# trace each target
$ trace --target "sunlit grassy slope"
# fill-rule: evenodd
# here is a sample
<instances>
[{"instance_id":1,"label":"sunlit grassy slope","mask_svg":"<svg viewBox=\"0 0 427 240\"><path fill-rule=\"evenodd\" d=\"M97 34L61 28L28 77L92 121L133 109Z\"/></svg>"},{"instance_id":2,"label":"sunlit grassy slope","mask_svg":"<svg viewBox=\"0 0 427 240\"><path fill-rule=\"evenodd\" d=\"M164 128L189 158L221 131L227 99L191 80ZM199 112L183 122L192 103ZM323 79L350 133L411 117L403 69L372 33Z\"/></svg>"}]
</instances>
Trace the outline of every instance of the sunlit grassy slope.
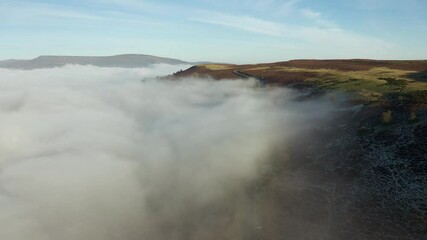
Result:
<instances>
[{"instance_id":1,"label":"sunlit grassy slope","mask_svg":"<svg viewBox=\"0 0 427 240\"><path fill-rule=\"evenodd\" d=\"M339 90L357 93L362 99L372 101L383 99L391 94L399 94L407 98L414 94L417 95L418 100L427 94L427 61L385 61L363 60L296 60L294 61L266 64L242 65L220 64L210 64L195 66L177 75L179 76L187 76L210 77L217 79L231 79L240 78L233 71L239 71L265 80L268 85L292 85L316 87L327 90Z\"/></svg>"}]
</instances>

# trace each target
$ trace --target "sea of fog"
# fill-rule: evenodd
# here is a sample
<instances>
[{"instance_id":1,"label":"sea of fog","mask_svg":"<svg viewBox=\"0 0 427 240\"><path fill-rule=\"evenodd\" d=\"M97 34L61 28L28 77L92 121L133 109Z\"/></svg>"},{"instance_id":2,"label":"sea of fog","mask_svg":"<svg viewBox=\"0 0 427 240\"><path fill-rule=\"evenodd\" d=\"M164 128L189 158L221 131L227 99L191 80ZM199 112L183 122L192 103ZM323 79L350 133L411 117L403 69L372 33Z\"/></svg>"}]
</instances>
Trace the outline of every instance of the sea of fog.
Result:
<instances>
[{"instance_id":1,"label":"sea of fog","mask_svg":"<svg viewBox=\"0 0 427 240\"><path fill-rule=\"evenodd\" d=\"M239 229L240 221L250 221L239 218L239 203L235 197L241 187L255 178L268 162L272 150L286 144L308 125L325 117L329 108L325 102L291 102L296 93L284 88L258 88L255 80L234 80L216 81L209 79L164 80L154 77L169 74L188 66L154 65L148 68L132 69L69 65L60 68L29 70L0 69L0 240L105 240L216 239L233 238Z\"/></svg>"}]
</instances>

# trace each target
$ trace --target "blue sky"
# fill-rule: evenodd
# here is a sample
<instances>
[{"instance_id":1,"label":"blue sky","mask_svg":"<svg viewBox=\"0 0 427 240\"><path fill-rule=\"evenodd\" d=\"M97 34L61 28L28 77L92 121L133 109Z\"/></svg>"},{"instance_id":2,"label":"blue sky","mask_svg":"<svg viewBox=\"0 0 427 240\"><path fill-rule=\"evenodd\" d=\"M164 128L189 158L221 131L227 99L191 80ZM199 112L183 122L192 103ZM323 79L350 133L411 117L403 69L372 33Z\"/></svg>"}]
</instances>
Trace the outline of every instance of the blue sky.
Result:
<instances>
[{"instance_id":1,"label":"blue sky","mask_svg":"<svg viewBox=\"0 0 427 240\"><path fill-rule=\"evenodd\" d=\"M206 60L210 61L243 63L266 62L302 58L365 58L388 59L427 59L427 0L238 0L67 0L34 0L30 1L14 0L0 0L0 59L19 58L33 58L40 55L111 55L125 53L139 53L178 58L191 61Z\"/></svg>"}]
</instances>

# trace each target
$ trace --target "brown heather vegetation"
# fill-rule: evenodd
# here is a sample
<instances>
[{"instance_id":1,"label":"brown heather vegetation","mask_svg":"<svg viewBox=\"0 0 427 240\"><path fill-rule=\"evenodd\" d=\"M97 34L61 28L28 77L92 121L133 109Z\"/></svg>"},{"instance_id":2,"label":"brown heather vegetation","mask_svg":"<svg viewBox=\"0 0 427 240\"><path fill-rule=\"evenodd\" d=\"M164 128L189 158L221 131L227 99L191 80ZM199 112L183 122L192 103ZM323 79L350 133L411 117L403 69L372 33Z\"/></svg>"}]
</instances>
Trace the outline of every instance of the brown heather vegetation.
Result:
<instances>
[{"instance_id":1,"label":"brown heather vegetation","mask_svg":"<svg viewBox=\"0 0 427 240\"><path fill-rule=\"evenodd\" d=\"M295 60L283 62L242 65L224 64L207 64L194 66L184 71L174 74L174 77L210 77L216 79L234 79L241 78L233 72L238 71L264 80L267 85L275 85L301 87L313 87L321 89L340 90L357 93L361 99L372 102L387 99L392 96L396 99L395 93L399 95L397 98L401 101L410 101L417 104L422 104L427 103L427 61L387 61L355 59L353 60Z\"/></svg>"}]
</instances>

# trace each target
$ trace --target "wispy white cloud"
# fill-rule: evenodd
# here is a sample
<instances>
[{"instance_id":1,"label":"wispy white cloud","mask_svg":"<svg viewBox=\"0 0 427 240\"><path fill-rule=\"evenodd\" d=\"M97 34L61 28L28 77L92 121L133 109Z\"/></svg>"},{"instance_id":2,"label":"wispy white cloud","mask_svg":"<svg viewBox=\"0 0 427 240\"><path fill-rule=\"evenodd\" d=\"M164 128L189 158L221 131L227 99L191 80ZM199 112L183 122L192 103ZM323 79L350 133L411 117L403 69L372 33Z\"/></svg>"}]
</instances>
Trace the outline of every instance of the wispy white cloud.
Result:
<instances>
[{"instance_id":1,"label":"wispy white cloud","mask_svg":"<svg viewBox=\"0 0 427 240\"><path fill-rule=\"evenodd\" d=\"M221 13L210 12L203 15L204 17L192 18L193 21L218 25L262 35L273 36L283 40L282 45L293 45L292 49L281 46L282 49L286 49L286 53L282 54L286 56L305 57L316 56L320 58L344 58L353 57L364 58L393 57L392 52L396 47L388 42L374 37L368 36L340 28L333 23L323 18L322 13L309 9L302 9L300 13L313 20L313 25L303 25L289 24L269 21L248 16L240 16L228 15Z\"/></svg>"},{"instance_id":2,"label":"wispy white cloud","mask_svg":"<svg viewBox=\"0 0 427 240\"><path fill-rule=\"evenodd\" d=\"M283 2L278 6L279 11L286 14L294 10L301 1L302 0L290 0Z\"/></svg>"},{"instance_id":3,"label":"wispy white cloud","mask_svg":"<svg viewBox=\"0 0 427 240\"><path fill-rule=\"evenodd\" d=\"M303 17L308 19L311 20L313 25L316 25L329 28L337 28L337 24L334 22L326 18L322 12L313 10L314 9L306 8L302 8L298 10L300 11L299 12Z\"/></svg>"},{"instance_id":4,"label":"wispy white cloud","mask_svg":"<svg viewBox=\"0 0 427 240\"><path fill-rule=\"evenodd\" d=\"M75 19L88 20L106 20L106 18L102 16L98 15L89 14L85 14L77 11L73 11L55 8L48 7L46 8L32 9L29 11L36 11L38 16L52 17L63 18Z\"/></svg>"},{"instance_id":5,"label":"wispy white cloud","mask_svg":"<svg viewBox=\"0 0 427 240\"><path fill-rule=\"evenodd\" d=\"M18 2L10 4L1 5L0 1L0 16L4 23L9 23L27 25L37 25L46 26L62 24L60 25L62 26L70 24L80 26L83 22L86 25L93 23L99 24L114 23L122 23L146 25L157 26L162 25L161 21L150 19L138 14L127 11L117 10L111 10L101 8L89 10L54 4L23 2Z\"/></svg>"},{"instance_id":6,"label":"wispy white cloud","mask_svg":"<svg viewBox=\"0 0 427 240\"><path fill-rule=\"evenodd\" d=\"M312 10L313 9L306 8L304 8L300 10L302 15L308 18L313 19L317 19L321 17L323 15L320 12Z\"/></svg>"},{"instance_id":7,"label":"wispy white cloud","mask_svg":"<svg viewBox=\"0 0 427 240\"><path fill-rule=\"evenodd\" d=\"M89 0L92 2L97 3L110 4L124 6L132 7L145 8L152 6L153 6L153 4L146 1L128 0Z\"/></svg>"},{"instance_id":8,"label":"wispy white cloud","mask_svg":"<svg viewBox=\"0 0 427 240\"><path fill-rule=\"evenodd\" d=\"M178 15L183 14L192 10L192 8L184 5L173 2L162 3L161 1L132 0L88 0L92 2L98 5L96 6L102 5L107 6L111 6L117 9L122 9L131 12L135 12L144 13L152 15L167 16L174 16Z\"/></svg>"},{"instance_id":9,"label":"wispy white cloud","mask_svg":"<svg viewBox=\"0 0 427 240\"><path fill-rule=\"evenodd\" d=\"M223 26L229 27L246 31L256 33L273 36L282 36L282 27L277 23L270 21L263 20L256 18L248 16L237 16L224 14L220 13L210 12L204 12L202 16L198 17L194 17L189 20L191 20L203 23L213 24Z\"/></svg>"},{"instance_id":10,"label":"wispy white cloud","mask_svg":"<svg viewBox=\"0 0 427 240\"><path fill-rule=\"evenodd\" d=\"M76 9L68 8L61 6L57 5L40 3L22 2L13 2L15 3L2 4L0 10L1 15L5 19L9 19L15 22L31 20L38 19L62 19L85 20L104 20L106 19L102 16L92 12L91 13L83 11Z\"/></svg>"}]
</instances>

